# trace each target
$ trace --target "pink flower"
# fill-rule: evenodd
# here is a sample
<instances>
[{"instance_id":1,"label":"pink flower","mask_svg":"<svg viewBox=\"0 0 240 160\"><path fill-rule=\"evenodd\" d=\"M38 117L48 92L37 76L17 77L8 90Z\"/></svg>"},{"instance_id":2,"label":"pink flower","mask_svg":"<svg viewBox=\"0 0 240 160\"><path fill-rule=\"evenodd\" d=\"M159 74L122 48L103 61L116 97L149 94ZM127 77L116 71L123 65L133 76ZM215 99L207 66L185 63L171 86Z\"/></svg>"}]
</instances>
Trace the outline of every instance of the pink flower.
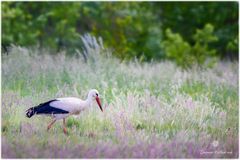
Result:
<instances>
[{"instance_id":1,"label":"pink flower","mask_svg":"<svg viewBox=\"0 0 240 160\"><path fill-rule=\"evenodd\" d=\"M192 100L192 98L188 98L186 101L186 107L190 108L194 108L195 106Z\"/></svg>"}]
</instances>

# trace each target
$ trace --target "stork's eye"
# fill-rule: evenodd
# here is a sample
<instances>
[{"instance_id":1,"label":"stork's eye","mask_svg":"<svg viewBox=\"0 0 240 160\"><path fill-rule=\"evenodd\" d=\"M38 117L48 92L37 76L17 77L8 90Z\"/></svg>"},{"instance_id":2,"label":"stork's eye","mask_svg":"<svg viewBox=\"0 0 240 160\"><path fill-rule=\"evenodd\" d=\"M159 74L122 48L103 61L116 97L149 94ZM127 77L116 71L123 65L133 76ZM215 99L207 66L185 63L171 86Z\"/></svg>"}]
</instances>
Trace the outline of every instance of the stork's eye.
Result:
<instances>
[{"instance_id":1,"label":"stork's eye","mask_svg":"<svg viewBox=\"0 0 240 160\"><path fill-rule=\"evenodd\" d=\"M98 93L96 93L96 96L98 96Z\"/></svg>"}]
</instances>

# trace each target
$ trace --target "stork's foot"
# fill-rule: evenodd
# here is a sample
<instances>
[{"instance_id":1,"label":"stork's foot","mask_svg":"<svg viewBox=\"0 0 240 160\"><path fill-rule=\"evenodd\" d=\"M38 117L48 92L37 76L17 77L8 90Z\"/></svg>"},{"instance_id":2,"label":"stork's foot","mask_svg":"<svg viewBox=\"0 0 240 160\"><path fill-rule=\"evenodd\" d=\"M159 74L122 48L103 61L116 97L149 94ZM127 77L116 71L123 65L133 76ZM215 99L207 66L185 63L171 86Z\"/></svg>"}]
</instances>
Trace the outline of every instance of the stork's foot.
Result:
<instances>
[{"instance_id":1,"label":"stork's foot","mask_svg":"<svg viewBox=\"0 0 240 160\"><path fill-rule=\"evenodd\" d=\"M68 135L68 132L66 128L63 128L63 131L65 135Z\"/></svg>"},{"instance_id":2,"label":"stork's foot","mask_svg":"<svg viewBox=\"0 0 240 160\"><path fill-rule=\"evenodd\" d=\"M53 120L48 126L47 129L48 132L52 126L56 121L57 120Z\"/></svg>"},{"instance_id":3,"label":"stork's foot","mask_svg":"<svg viewBox=\"0 0 240 160\"><path fill-rule=\"evenodd\" d=\"M63 131L65 135L68 135L67 128L66 130L66 126L65 117L63 120Z\"/></svg>"}]
</instances>

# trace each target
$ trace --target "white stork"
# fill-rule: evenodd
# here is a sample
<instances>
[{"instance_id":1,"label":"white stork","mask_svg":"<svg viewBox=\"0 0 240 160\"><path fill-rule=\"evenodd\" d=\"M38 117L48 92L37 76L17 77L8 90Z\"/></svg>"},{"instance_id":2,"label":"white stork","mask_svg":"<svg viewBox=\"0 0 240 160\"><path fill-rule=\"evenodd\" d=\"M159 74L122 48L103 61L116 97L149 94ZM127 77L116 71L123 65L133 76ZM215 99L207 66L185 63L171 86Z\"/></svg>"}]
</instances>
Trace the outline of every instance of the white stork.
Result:
<instances>
[{"instance_id":1,"label":"white stork","mask_svg":"<svg viewBox=\"0 0 240 160\"><path fill-rule=\"evenodd\" d=\"M42 103L37 106L29 108L26 112L26 116L29 118L31 118L34 114L49 115L53 117L53 119L49 125L48 124L47 130L49 130L56 121L57 120L63 119L63 131L66 135L67 133L66 127L65 124L65 118L71 115L76 115L78 114L89 107L92 104L93 100L96 100L101 111L103 111L99 97L99 92L95 89L93 89L89 91L89 92L86 100L82 100L78 98L73 97L59 98L53 100L47 101L49 102Z\"/></svg>"}]
</instances>

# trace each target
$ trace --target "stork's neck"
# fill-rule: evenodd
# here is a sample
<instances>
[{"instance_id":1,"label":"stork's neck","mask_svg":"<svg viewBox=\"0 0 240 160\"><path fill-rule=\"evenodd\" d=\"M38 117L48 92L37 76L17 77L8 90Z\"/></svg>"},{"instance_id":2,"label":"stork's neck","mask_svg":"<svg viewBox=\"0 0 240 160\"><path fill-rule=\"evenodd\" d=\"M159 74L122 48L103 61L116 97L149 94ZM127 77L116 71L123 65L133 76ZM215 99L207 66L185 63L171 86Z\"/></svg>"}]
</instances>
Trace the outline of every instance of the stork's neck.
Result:
<instances>
[{"instance_id":1,"label":"stork's neck","mask_svg":"<svg viewBox=\"0 0 240 160\"><path fill-rule=\"evenodd\" d=\"M87 107L91 106L91 105L93 101L92 97L89 95L88 96L86 100L85 99L86 106L89 106Z\"/></svg>"}]
</instances>

